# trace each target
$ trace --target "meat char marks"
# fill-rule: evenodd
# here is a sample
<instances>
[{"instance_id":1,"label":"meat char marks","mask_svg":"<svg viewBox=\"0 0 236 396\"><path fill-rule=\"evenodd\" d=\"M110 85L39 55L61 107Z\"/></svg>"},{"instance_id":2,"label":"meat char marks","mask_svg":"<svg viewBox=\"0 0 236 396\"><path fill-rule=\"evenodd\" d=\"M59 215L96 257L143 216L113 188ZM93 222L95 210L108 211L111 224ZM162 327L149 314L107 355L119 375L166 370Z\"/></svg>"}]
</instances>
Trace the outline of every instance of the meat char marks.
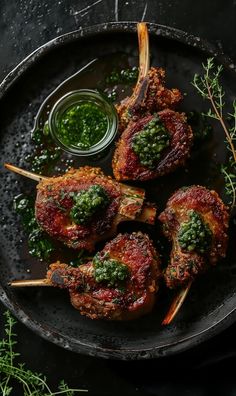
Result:
<instances>
[{"instance_id":1,"label":"meat char marks","mask_svg":"<svg viewBox=\"0 0 236 396\"><path fill-rule=\"evenodd\" d=\"M109 285L108 277L101 279L96 273L96 263L95 259L77 268L70 267L65 264L55 263L50 266L47 276L51 283L56 287L65 288L69 290L72 305L82 313L92 319L127 320L134 319L151 311L155 302L155 297L158 290L158 281L161 273L160 268L160 261L151 241L147 235L138 232L130 234L120 234L114 239L106 244L103 250L95 256L101 265L100 270L107 267L108 259L110 264L116 261L116 265L126 267L127 271L126 278L116 281ZM110 272L109 276L114 276L114 269L112 275Z\"/></svg>"}]
</instances>

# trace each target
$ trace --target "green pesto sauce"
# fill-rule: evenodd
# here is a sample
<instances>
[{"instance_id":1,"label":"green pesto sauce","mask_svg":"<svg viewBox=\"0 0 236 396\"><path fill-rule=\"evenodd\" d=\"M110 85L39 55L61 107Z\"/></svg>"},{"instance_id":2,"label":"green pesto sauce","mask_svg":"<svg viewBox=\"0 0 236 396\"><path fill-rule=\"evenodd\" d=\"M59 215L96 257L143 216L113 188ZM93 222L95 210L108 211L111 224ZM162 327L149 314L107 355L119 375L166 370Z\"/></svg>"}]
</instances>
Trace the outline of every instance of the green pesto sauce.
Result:
<instances>
[{"instance_id":1,"label":"green pesto sauce","mask_svg":"<svg viewBox=\"0 0 236 396\"><path fill-rule=\"evenodd\" d=\"M189 221L182 223L180 229L178 233L178 241L181 248L182 249L190 252L194 251L203 254L209 249L212 239L212 232L207 224L204 222L199 214L193 210L188 211Z\"/></svg>"},{"instance_id":2,"label":"green pesto sauce","mask_svg":"<svg viewBox=\"0 0 236 396\"><path fill-rule=\"evenodd\" d=\"M146 167L150 169L154 169L160 159L163 150L168 147L169 143L169 134L160 120L156 115L143 129L134 135L132 143L132 147L135 153L139 158L141 164Z\"/></svg>"},{"instance_id":3,"label":"green pesto sauce","mask_svg":"<svg viewBox=\"0 0 236 396\"><path fill-rule=\"evenodd\" d=\"M108 123L107 117L105 113L96 104L89 102L82 102L68 108L62 115L58 123L58 130L57 135L61 142L67 146L73 146L82 149L88 149L98 143L105 135L107 131Z\"/></svg>"},{"instance_id":4,"label":"green pesto sauce","mask_svg":"<svg viewBox=\"0 0 236 396\"><path fill-rule=\"evenodd\" d=\"M104 209L109 203L110 199L105 189L98 185L93 185L86 190L82 190L77 194L73 195L74 204L70 212L70 216L73 221L77 224L82 225L87 223L91 220L92 216L100 210Z\"/></svg>"},{"instance_id":5,"label":"green pesto sauce","mask_svg":"<svg viewBox=\"0 0 236 396\"><path fill-rule=\"evenodd\" d=\"M127 278L129 274L129 270L127 266L124 264L114 259L109 258L108 254L101 258L99 254L98 252L98 254L94 256L93 261L94 271L94 275L96 282L105 282L108 286L113 287L111 286L116 286Z\"/></svg>"},{"instance_id":6,"label":"green pesto sauce","mask_svg":"<svg viewBox=\"0 0 236 396\"><path fill-rule=\"evenodd\" d=\"M26 196L22 195L15 197L13 204L15 210L21 217L22 222L24 227L28 234L28 239L29 253L33 256L38 258L41 260L48 260L54 250L54 246L51 240L47 236L41 229L36 221L34 209L34 204L33 200Z\"/></svg>"}]
</instances>

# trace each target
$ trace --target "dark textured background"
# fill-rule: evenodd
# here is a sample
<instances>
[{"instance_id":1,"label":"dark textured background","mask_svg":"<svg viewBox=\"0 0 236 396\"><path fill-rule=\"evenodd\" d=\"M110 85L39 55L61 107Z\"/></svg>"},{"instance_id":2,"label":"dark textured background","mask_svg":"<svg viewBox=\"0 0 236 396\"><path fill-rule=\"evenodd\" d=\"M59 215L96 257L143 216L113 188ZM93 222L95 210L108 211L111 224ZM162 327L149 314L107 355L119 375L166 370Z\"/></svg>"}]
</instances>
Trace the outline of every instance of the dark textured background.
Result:
<instances>
[{"instance_id":1,"label":"dark textured background","mask_svg":"<svg viewBox=\"0 0 236 396\"><path fill-rule=\"evenodd\" d=\"M16 328L18 335L18 343L17 350L22 353L22 358L32 370L43 371L53 388L60 378L64 378L71 386L87 388L90 395L123 395L192 396L232 396L236 396L236 381L232 369L234 370L236 359L235 325L211 340L192 350L172 357L149 361L133 362L105 361L101 359L82 356L64 350L43 340L35 335L22 324L18 324ZM199 0L194 2L187 0L161 0L157 1L127 0L0 0L0 80L29 53L47 41L61 34L83 27L108 21L129 20L144 20L170 26L181 29L208 40L236 61L236 0ZM3 334L1 315L0 320L0 335ZM13 395L20 396L18 389ZM1 313L5 310L0 306Z\"/></svg>"}]
</instances>

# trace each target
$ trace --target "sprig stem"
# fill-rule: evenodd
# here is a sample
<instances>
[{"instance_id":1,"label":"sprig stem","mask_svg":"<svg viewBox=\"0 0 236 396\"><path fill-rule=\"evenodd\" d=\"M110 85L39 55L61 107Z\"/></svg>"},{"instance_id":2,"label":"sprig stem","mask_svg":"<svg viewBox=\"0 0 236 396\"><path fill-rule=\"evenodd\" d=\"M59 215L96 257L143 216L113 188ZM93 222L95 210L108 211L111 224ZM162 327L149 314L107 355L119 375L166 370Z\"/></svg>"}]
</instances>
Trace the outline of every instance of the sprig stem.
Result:
<instances>
[{"instance_id":1,"label":"sprig stem","mask_svg":"<svg viewBox=\"0 0 236 396\"><path fill-rule=\"evenodd\" d=\"M227 149L231 152L227 163L223 166L221 170L225 180L225 189L226 195L230 196L230 202L231 210L235 207L236 203L236 149L235 145L236 127L236 101L233 101L233 113L226 113L224 100L225 93L221 84L220 79L223 68L222 66L216 66L213 58L208 58L206 64L203 64L204 75L195 74L192 84L200 95L206 100L210 102L211 106L206 113L202 114L216 120L220 123L226 137L226 141ZM229 125L228 119L232 122L232 126Z\"/></svg>"},{"instance_id":2,"label":"sprig stem","mask_svg":"<svg viewBox=\"0 0 236 396\"><path fill-rule=\"evenodd\" d=\"M16 322L8 311L5 313L6 321L5 330L6 338L0 340L0 374L3 374L0 379L0 388L2 396L10 396L13 390L11 384L13 379L22 386L24 396L54 396L58 395L72 396L78 392L87 392L87 390L79 389L70 389L63 380L60 384L57 391L53 392L48 385L46 381L46 377L42 376L42 374L35 373L25 367L25 365L21 363L15 364L14 358L20 355L14 351L15 340L16 334L13 333L13 327Z\"/></svg>"},{"instance_id":3,"label":"sprig stem","mask_svg":"<svg viewBox=\"0 0 236 396\"><path fill-rule=\"evenodd\" d=\"M216 106L214 98L212 94L211 89L208 83L206 81L208 93L210 102L219 122L220 122L223 129L225 133L227 140L227 141L230 146L235 163L236 161L236 153L234 145L232 139L224 121L222 112L223 114L222 107L223 109L221 98L220 101L220 105L219 109L221 109L219 114L219 112L217 106Z\"/></svg>"}]
</instances>

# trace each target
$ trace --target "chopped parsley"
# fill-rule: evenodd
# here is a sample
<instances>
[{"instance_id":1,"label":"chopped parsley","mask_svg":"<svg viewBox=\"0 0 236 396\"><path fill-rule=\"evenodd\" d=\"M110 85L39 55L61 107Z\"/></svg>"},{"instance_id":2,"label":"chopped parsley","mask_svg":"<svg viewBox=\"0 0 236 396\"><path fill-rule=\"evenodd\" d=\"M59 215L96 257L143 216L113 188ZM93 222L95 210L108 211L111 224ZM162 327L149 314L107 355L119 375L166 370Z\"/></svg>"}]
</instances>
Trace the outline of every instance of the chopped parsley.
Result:
<instances>
[{"instance_id":1,"label":"chopped parsley","mask_svg":"<svg viewBox=\"0 0 236 396\"><path fill-rule=\"evenodd\" d=\"M185 250L189 252L195 251L199 253L203 254L209 249L212 239L212 232L207 224L203 221L201 217L196 211L192 210L188 211L189 220L181 224L180 229L178 233L178 241L181 249Z\"/></svg>"},{"instance_id":2,"label":"chopped parsley","mask_svg":"<svg viewBox=\"0 0 236 396\"><path fill-rule=\"evenodd\" d=\"M110 199L106 191L102 186L98 185L93 185L86 190L82 190L77 194L73 194L74 204L70 212L70 216L73 221L77 224L82 225L87 223L91 220L92 216L100 210L105 208L109 203Z\"/></svg>"},{"instance_id":3,"label":"chopped parsley","mask_svg":"<svg viewBox=\"0 0 236 396\"><path fill-rule=\"evenodd\" d=\"M132 144L132 148L135 153L139 158L141 164L146 167L150 169L154 169L161 156L162 151L169 145L169 134L163 124L160 120L156 115L143 129L135 134L133 138Z\"/></svg>"},{"instance_id":4,"label":"chopped parsley","mask_svg":"<svg viewBox=\"0 0 236 396\"><path fill-rule=\"evenodd\" d=\"M93 259L94 273L94 275L96 282L103 282L107 283L108 286L115 286L126 279L128 278L129 272L128 266L114 259L109 258L108 254L103 257L102 258L98 252Z\"/></svg>"}]
</instances>

